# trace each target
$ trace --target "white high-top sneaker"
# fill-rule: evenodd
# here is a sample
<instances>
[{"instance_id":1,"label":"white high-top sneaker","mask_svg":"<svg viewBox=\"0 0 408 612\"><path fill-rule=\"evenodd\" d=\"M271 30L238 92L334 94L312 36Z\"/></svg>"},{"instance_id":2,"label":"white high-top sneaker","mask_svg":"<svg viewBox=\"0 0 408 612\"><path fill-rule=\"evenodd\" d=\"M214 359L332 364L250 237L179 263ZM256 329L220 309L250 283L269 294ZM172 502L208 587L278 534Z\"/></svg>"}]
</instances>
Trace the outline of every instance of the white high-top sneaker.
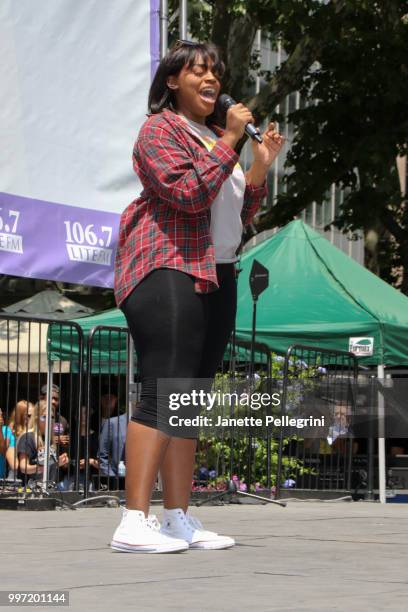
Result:
<instances>
[{"instance_id":1,"label":"white high-top sneaker","mask_svg":"<svg viewBox=\"0 0 408 612\"><path fill-rule=\"evenodd\" d=\"M157 519L154 515L150 515L146 518L142 511L124 509L121 522L114 534L111 543L111 548L116 551L139 553L163 553L183 551L188 549L189 545L185 540L166 535L160 532L160 525Z\"/></svg>"},{"instance_id":2,"label":"white high-top sneaker","mask_svg":"<svg viewBox=\"0 0 408 612\"><path fill-rule=\"evenodd\" d=\"M187 541L191 549L222 549L234 546L235 542L232 537L218 535L217 533L205 530L203 526L199 520L189 515L189 513L185 514L180 507L175 509L164 509L161 533L177 538L180 538Z\"/></svg>"}]
</instances>

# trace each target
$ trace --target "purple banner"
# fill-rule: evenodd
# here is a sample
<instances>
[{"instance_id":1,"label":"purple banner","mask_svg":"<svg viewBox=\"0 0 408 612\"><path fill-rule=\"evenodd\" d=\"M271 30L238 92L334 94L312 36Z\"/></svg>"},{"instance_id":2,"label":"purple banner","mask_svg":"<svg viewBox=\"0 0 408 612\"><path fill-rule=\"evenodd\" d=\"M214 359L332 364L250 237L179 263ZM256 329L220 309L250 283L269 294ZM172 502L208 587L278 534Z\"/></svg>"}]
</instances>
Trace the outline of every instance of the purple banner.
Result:
<instances>
[{"instance_id":1,"label":"purple banner","mask_svg":"<svg viewBox=\"0 0 408 612\"><path fill-rule=\"evenodd\" d=\"M160 61L160 26L159 28L160 20L160 0L150 0L150 43L151 65L151 79L153 80L156 71Z\"/></svg>"},{"instance_id":2,"label":"purple banner","mask_svg":"<svg viewBox=\"0 0 408 612\"><path fill-rule=\"evenodd\" d=\"M13 151L13 155L4 156L0 171L0 273L112 288L115 250L121 211L140 193L141 185L132 172L131 156L135 137L146 118L148 90L160 60L160 0L123 0L119 7L107 0L102 11L98 0L80 4L73 20L70 0L43 0L44 8L40 15L30 0L6 3L4 18L8 35L2 43L4 62L7 67L1 97L0 130L4 150ZM69 42L59 40L60 31L66 31Z\"/></svg>"},{"instance_id":3,"label":"purple banner","mask_svg":"<svg viewBox=\"0 0 408 612\"><path fill-rule=\"evenodd\" d=\"M0 193L0 273L26 277L46 279L104 287L113 287L113 266L120 218L119 214L86 209L33 199L4 193Z\"/></svg>"}]
</instances>

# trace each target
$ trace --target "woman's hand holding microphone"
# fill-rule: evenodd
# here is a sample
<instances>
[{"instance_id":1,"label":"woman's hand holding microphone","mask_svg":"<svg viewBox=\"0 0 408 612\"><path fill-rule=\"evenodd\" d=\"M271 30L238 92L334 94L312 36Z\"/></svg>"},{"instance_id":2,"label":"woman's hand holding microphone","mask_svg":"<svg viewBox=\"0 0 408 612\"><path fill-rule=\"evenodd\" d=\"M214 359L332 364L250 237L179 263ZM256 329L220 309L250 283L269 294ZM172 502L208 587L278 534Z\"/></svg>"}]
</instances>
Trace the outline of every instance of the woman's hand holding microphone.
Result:
<instances>
[{"instance_id":1,"label":"woman's hand holding microphone","mask_svg":"<svg viewBox=\"0 0 408 612\"><path fill-rule=\"evenodd\" d=\"M246 174L247 183L259 186L264 183L268 169L276 158L280 151L284 143L284 137L277 131L273 122L270 122L262 135L262 143L258 143L255 139L251 141L253 156L254 160L250 168ZM232 105L227 111L226 118L226 128L221 140L232 148L234 148L243 136L245 131L245 126L249 123L254 123L254 119L250 110L241 103Z\"/></svg>"},{"instance_id":2,"label":"woman's hand holding microphone","mask_svg":"<svg viewBox=\"0 0 408 612\"><path fill-rule=\"evenodd\" d=\"M240 102L229 107L226 113L226 126L224 134L221 139L232 148L234 148L242 137L243 137L246 125L254 121L251 111Z\"/></svg>"}]
</instances>

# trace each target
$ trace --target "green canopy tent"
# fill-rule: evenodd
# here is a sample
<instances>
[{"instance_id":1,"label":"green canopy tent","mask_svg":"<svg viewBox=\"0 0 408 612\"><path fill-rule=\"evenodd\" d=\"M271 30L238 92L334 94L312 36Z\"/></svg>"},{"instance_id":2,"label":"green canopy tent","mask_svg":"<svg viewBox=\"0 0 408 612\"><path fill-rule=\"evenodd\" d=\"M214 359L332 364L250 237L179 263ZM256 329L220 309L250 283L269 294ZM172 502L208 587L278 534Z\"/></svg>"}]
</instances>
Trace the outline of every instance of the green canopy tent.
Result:
<instances>
[{"instance_id":1,"label":"green canopy tent","mask_svg":"<svg viewBox=\"0 0 408 612\"><path fill-rule=\"evenodd\" d=\"M351 351L359 356L359 362L365 365L377 365L379 379L384 376L383 366L408 365L408 298L387 284L335 247L322 236L301 221L293 221L272 237L244 254L241 261L242 272L238 278L237 338L249 340L251 336L252 314L252 298L249 285L249 279L252 263L255 258L269 270L269 286L258 299L256 340L269 346L271 350L284 355L291 344L303 344L333 350ZM101 364L116 364L120 373L124 372L126 359L125 335L101 334L93 349L93 362L100 371ZM121 311L115 309L76 320L84 332L85 345L90 330L97 326L126 327L126 322ZM50 334L51 359L69 360L78 350L64 331L60 329ZM385 502L385 457L383 440L379 445L380 484L380 499Z\"/></svg>"},{"instance_id":2,"label":"green canopy tent","mask_svg":"<svg viewBox=\"0 0 408 612\"><path fill-rule=\"evenodd\" d=\"M255 258L269 270L269 286L259 297L257 308L256 340L267 344L274 352L285 353L290 345L297 343L335 350L351 351L359 356L359 362L366 365L408 366L408 298L370 272L333 245L325 238L298 219L290 223L269 239L253 248L242 256L238 286L237 336L247 339L251 338L252 314L252 298L249 285L250 269Z\"/></svg>"},{"instance_id":3,"label":"green canopy tent","mask_svg":"<svg viewBox=\"0 0 408 612\"><path fill-rule=\"evenodd\" d=\"M335 247L322 236L300 220L290 223L271 238L252 249L243 256L238 291L237 335L248 339L251 335L252 315L250 306L252 299L249 284L250 269L255 258L269 270L269 286L260 297L257 307L256 340L267 344L273 351L285 353L291 344L302 344L334 350L346 350L358 355L360 364L376 365L379 380L384 378L384 366L408 365L408 298L383 281ZM381 436L378 441L379 488L380 502L386 503L386 481L385 440ZM382 412L384 405L383 396L378 392L378 411Z\"/></svg>"},{"instance_id":4,"label":"green canopy tent","mask_svg":"<svg viewBox=\"0 0 408 612\"><path fill-rule=\"evenodd\" d=\"M272 237L244 254L241 260L242 271L239 276L238 287L237 336L248 341L251 336L252 314L252 298L249 285L250 269L255 258L269 270L269 286L258 298L256 340L266 344L275 352L284 354L291 344L298 343L334 350L354 350L363 365L408 365L408 298L383 281L335 247L320 234L301 221L293 221ZM85 345L89 333L95 326L126 327L125 317L119 309L113 309L101 313L76 319L84 333ZM51 359L68 359L77 352L70 336L58 324L51 335ZM109 361L109 351L119 351L118 360L123 361L124 337L120 339L119 345L106 333L100 343L101 361Z\"/></svg>"}]
</instances>

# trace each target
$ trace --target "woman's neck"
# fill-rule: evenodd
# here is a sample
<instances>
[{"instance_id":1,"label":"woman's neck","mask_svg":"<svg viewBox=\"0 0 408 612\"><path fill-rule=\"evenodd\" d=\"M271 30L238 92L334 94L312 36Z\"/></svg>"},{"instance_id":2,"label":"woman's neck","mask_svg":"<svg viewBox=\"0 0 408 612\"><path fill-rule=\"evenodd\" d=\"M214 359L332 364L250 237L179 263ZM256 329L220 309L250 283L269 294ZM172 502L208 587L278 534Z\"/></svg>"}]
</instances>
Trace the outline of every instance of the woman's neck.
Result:
<instances>
[{"instance_id":1,"label":"woman's neck","mask_svg":"<svg viewBox=\"0 0 408 612\"><path fill-rule=\"evenodd\" d=\"M205 126L205 123L206 117L196 115L187 109L180 108L176 110L177 113L186 119L202 125Z\"/></svg>"}]
</instances>

